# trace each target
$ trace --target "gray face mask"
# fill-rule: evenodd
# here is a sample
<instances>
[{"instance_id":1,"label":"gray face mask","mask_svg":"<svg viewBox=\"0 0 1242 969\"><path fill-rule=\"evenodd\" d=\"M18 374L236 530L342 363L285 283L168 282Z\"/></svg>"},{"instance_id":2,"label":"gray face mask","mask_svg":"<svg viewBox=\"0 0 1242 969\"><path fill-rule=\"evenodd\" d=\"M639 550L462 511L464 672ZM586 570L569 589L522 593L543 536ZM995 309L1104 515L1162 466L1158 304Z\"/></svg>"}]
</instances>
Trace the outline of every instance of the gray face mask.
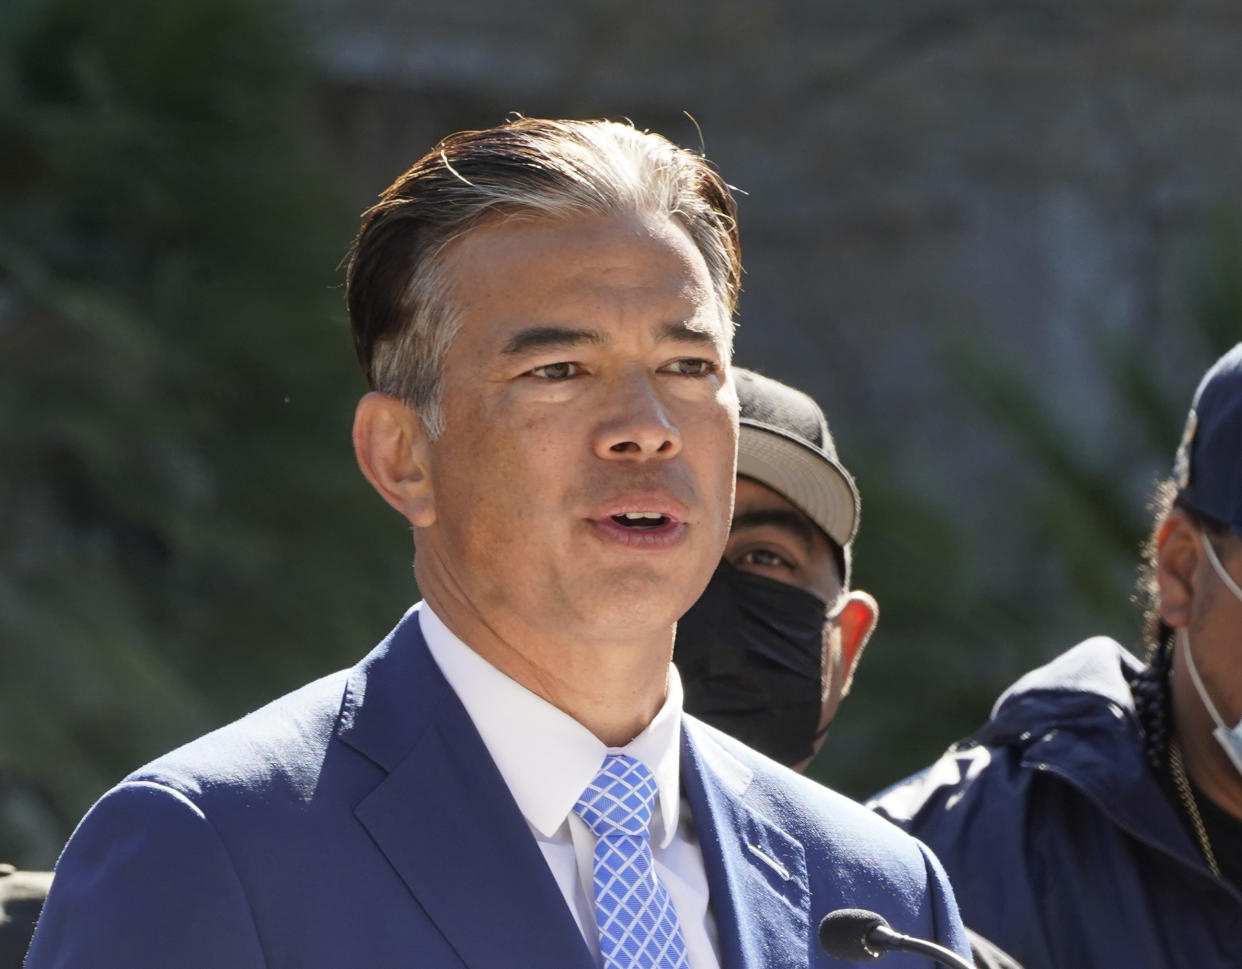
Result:
<instances>
[{"instance_id":1,"label":"gray face mask","mask_svg":"<svg viewBox=\"0 0 1242 969\"><path fill-rule=\"evenodd\" d=\"M1178 629L1178 641L1183 650L1188 671L1201 700L1215 723L1214 737L1224 750L1238 773L1242 776L1242 717L1233 728L1227 727L1207 693L1195 665L1186 630L1182 627ZM1242 590L1221 564L1209 539L1201 534L1200 539L1207 557L1218 577L1238 600L1242 602Z\"/></svg>"}]
</instances>

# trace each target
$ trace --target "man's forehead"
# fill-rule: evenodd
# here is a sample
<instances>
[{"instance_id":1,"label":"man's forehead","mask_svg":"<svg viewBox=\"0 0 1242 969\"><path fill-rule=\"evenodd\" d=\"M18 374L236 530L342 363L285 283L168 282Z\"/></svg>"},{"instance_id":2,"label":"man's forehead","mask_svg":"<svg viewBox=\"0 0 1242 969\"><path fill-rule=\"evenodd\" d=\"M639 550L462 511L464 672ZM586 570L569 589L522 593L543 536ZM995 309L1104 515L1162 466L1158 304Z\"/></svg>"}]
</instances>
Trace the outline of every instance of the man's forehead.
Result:
<instances>
[{"instance_id":1,"label":"man's forehead","mask_svg":"<svg viewBox=\"0 0 1242 969\"><path fill-rule=\"evenodd\" d=\"M509 312L492 313L493 350L517 355L555 346L603 346L620 331L599 321L625 318L636 311L653 341L712 345L726 357L731 355L733 327L702 253L679 220L651 213L624 212L559 214L511 212L484 219L457 236L441 250L438 260L446 293L457 313L470 316L480 305L506 303Z\"/></svg>"},{"instance_id":2,"label":"man's forehead","mask_svg":"<svg viewBox=\"0 0 1242 969\"><path fill-rule=\"evenodd\" d=\"M810 549L814 547L817 537L827 538L813 521L778 492L761 482L746 476L739 476L737 498L731 526L731 534L762 527L775 527L794 535Z\"/></svg>"}]
</instances>

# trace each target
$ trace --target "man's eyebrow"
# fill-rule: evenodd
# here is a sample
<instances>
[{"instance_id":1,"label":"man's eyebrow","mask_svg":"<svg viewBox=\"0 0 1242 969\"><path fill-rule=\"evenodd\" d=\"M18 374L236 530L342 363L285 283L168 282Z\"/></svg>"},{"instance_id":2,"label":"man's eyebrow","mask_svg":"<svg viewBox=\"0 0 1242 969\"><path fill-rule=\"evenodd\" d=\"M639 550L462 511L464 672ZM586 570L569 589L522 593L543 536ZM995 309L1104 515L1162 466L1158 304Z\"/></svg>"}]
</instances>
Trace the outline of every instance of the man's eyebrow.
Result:
<instances>
[{"instance_id":1,"label":"man's eyebrow","mask_svg":"<svg viewBox=\"0 0 1242 969\"><path fill-rule=\"evenodd\" d=\"M731 522L730 533L734 534L748 529L769 526L785 530L803 542L809 555L814 549L816 526L804 515L791 509L757 509L736 514Z\"/></svg>"},{"instance_id":2,"label":"man's eyebrow","mask_svg":"<svg viewBox=\"0 0 1242 969\"><path fill-rule=\"evenodd\" d=\"M689 321L683 321L664 323L658 336L658 342L682 342L703 345L716 345L718 334L711 329L692 325Z\"/></svg>"},{"instance_id":3,"label":"man's eyebrow","mask_svg":"<svg viewBox=\"0 0 1242 969\"><path fill-rule=\"evenodd\" d=\"M600 331L584 328L553 326L535 326L521 330L512 336L502 349L504 355L517 356L549 349L582 346L603 346L608 343L608 337ZM658 342L677 342L708 346L716 345L716 334L709 329L693 326L689 321L678 321L662 324L657 337Z\"/></svg>"},{"instance_id":4,"label":"man's eyebrow","mask_svg":"<svg viewBox=\"0 0 1242 969\"><path fill-rule=\"evenodd\" d=\"M512 336L502 349L503 354L512 356L531 353L553 348L582 346L586 345L601 346L607 342L604 334L594 330L552 326L538 326L522 330Z\"/></svg>"}]
</instances>

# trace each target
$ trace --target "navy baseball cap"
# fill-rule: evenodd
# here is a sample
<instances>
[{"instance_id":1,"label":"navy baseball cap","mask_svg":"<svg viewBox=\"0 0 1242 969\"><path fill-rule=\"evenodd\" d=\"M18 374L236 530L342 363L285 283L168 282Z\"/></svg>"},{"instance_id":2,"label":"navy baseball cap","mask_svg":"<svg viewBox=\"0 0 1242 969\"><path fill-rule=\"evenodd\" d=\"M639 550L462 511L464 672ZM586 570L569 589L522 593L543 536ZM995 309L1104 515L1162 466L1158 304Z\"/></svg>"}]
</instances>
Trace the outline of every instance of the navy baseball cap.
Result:
<instances>
[{"instance_id":1,"label":"navy baseball cap","mask_svg":"<svg viewBox=\"0 0 1242 969\"><path fill-rule=\"evenodd\" d=\"M735 367L733 373L740 406L737 472L778 492L814 522L842 551L842 579L848 586L850 557L849 548L858 528L860 500L856 484L839 460L826 418L818 405L807 394L745 368Z\"/></svg>"},{"instance_id":2,"label":"navy baseball cap","mask_svg":"<svg viewBox=\"0 0 1242 969\"><path fill-rule=\"evenodd\" d=\"M1174 477L1179 488L1179 499L1198 513L1231 527L1236 535L1242 538L1242 343L1238 343L1221 357L1205 374L1196 391L1174 465Z\"/></svg>"}]
</instances>

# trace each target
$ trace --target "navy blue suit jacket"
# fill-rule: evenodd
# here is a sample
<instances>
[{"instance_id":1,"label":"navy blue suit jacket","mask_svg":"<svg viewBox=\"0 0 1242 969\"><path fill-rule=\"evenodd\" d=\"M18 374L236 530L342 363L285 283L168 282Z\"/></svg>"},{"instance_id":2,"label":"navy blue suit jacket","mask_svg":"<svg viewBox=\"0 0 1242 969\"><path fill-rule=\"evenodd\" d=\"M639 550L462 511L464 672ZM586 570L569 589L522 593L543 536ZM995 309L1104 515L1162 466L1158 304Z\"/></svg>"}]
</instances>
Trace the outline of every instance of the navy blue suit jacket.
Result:
<instances>
[{"instance_id":1,"label":"navy blue suit jacket","mask_svg":"<svg viewBox=\"0 0 1242 969\"><path fill-rule=\"evenodd\" d=\"M28 957L27 969L375 969L593 968L593 960L532 835L470 719L427 650L412 613L357 667L317 681L146 766L105 795L82 821L59 860L53 886ZM701 841L724 969L835 965L818 950L814 929L820 916L839 906L879 911L898 929L968 951L956 909L940 866L921 844L856 804L796 775L687 716L683 729L682 782ZM890 956L887 965L931 966L927 961Z\"/></svg>"}]
</instances>

